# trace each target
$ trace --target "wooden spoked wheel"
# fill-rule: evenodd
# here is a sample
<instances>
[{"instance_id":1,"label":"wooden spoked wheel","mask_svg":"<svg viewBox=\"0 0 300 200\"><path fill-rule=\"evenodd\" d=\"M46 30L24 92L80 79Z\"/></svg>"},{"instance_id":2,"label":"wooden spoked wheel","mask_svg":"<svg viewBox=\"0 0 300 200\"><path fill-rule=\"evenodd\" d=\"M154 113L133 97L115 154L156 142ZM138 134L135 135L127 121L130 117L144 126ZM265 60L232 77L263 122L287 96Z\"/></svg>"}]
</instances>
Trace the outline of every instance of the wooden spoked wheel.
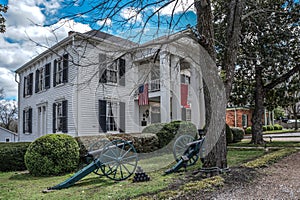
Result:
<instances>
[{"instance_id":1,"label":"wooden spoked wheel","mask_svg":"<svg viewBox=\"0 0 300 200\"><path fill-rule=\"evenodd\" d=\"M107 139L103 139L99 140L91 145L88 150L90 152L96 151L100 149L104 149L105 145L109 143L110 141ZM93 171L96 174L100 176L102 176L103 175L100 169L101 168L97 168L97 169ZM99 159L99 158L101 154L100 150L99 152L94 155L93 160L95 160Z\"/></svg>"},{"instance_id":2,"label":"wooden spoked wheel","mask_svg":"<svg viewBox=\"0 0 300 200\"><path fill-rule=\"evenodd\" d=\"M179 161L186 151L187 151L189 147L188 148L187 144L194 141L194 137L193 137L190 135L183 135L179 137L178 137L175 142L173 148L173 155L177 163ZM189 166L195 164L197 161L199 157L198 153L197 155L195 155L187 161L187 165Z\"/></svg>"},{"instance_id":3,"label":"wooden spoked wheel","mask_svg":"<svg viewBox=\"0 0 300 200\"><path fill-rule=\"evenodd\" d=\"M115 140L106 144L99 158L101 163L101 170L104 175L113 180L119 181L124 180L131 176L134 173L137 166L138 158L136 151L134 147L130 142L123 140Z\"/></svg>"}]
</instances>

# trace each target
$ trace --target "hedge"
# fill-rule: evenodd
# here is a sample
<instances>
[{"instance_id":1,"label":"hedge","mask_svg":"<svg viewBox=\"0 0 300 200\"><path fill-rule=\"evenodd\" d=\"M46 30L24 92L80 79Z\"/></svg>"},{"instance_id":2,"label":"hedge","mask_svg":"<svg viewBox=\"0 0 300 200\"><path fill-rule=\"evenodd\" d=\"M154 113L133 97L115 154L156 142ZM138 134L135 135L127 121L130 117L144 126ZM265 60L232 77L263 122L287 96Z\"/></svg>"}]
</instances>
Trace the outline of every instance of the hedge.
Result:
<instances>
[{"instance_id":1,"label":"hedge","mask_svg":"<svg viewBox=\"0 0 300 200\"><path fill-rule=\"evenodd\" d=\"M233 142L233 134L231 130L231 129L227 123L226 125L226 143L229 144Z\"/></svg>"},{"instance_id":2,"label":"hedge","mask_svg":"<svg viewBox=\"0 0 300 200\"><path fill-rule=\"evenodd\" d=\"M29 147L30 143L31 142L20 142L16 143L0 143L0 171L6 172L7 171L17 171L26 170L26 168L24 160L24 156L28 147Z\"/></svg>"},{"instance_id":3,"label":"hedge","mask_svg":"<svg viewBox=\"0 0 300 200\"><path fill-rule=\"evenodd\" d=\"M156 134L159 140L159 148L161 148L167 145L171 140L175 138L175 136L184 135L182 134L196 135L197 133L197 129L195 125L193 123L185 121L172 121L174 122L166 123L162 123L152 124L145 128L142 132L145 133L152 133Z\"/></svg>"},{"instance_id":4,"label":"hedge","mask_svg":"<svg viewBox=\"0 0 300 200\"><path fill-rule=\"evenodd\" d=\"M246 134L252 134L252 127L250 126L251 127L247 127L245 131Z\"/></svg>"},{"instance_id":5,"label":"hedge","mask_svg":"<svg viewBox=\"0 0 300 200\"><path fill-rule=\"evenodd\" d=\"M78 144L75 139L71 136L64 134L48 134L39 138L32 142L26 152L25 157L25 162L26 166L30 173L37 176L60 175L74 171L78 167L79 159L79 148Z\"/></svg>"},{"instance_id":6,"label":"hedge","mask_svg":"<svg viewBox=\"0 0 300 200\"><path fill-rule=\"evenodd\" d=\"M244 130L241 128L236 127L232 127L231 129L233 134L233 142L237 142L241 141L244 137Z\"/></svg>"}]
</instances>

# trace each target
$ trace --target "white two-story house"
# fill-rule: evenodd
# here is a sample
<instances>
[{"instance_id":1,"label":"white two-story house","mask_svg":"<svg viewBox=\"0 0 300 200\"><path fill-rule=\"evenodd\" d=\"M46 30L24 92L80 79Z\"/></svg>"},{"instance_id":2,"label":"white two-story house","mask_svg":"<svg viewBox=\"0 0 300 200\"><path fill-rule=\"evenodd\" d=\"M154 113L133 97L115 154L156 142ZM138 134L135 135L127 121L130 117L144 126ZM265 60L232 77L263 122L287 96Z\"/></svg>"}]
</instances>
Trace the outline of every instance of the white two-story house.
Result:
<instances>
[{"instance_id":1,"label":"white two-story house","mask_svg":"<svg viewBox=\"0 0 300 200\"><path fill-rule=\"evenodd\" d=\"M181 56L175 52L184 52L183 45L190 49L188 38L177 37L188 33L181 32L171 36L162 38L143 44L139 44L99 31L94 30L83 33L70 32L68 37L59 42L16 70L18 76L19 98L19 141L31 141L43 135L51 133L65 133L75 136L85 136L112 133L138 133L149 124L179 120L188 120L196 124L198 128L203 128L205 121L204 97L201 71L196 70L197 63L193 62L193 55L189 58Z\"/></svg>"}]
</instances>

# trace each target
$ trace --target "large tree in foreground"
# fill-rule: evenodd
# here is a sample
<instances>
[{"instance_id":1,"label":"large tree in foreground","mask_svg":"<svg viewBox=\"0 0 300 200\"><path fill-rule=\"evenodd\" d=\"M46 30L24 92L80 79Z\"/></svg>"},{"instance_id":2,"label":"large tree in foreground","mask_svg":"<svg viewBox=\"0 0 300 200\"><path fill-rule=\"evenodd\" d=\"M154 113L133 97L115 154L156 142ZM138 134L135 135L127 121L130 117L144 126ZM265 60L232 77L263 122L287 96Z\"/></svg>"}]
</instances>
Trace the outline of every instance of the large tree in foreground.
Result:
<instances>
[{"instance_id":1,"label":"large tree in foreground","mask_svg":"<svg viewBox=\"0 0 300 200\"><path fill-rule=\"evenodd\" d=\"M278 0L266 1L248 1L245 12L248 13L243 22L243 31L242 50L239 59L235 82L233 101L237 103L253 103L255 107L252 119L252 143L259 144L264 143L262 135L262 120L267 96L270 91L280 84L286 81L292 76L300 70L300 64L299 56L300 52L299 43L300 34L299 23L299 17L300 5L294 1Z\"/></svg>"},{"instance_id":2,"label":"large tree in foreground","mask_svg":"<svg viewBox=\"0 0 300 200\"><path fill-rule=\"evenodd\" d=\"M92 25L96 24L100 25L99 30L104 30L111 25L122 29L125 37L127 33L131 33L128 39L132 39L135 41L142 41L144 36L148 36L147 31L149 28L156 29L158 34L163 29L167 29L166 33L172 33L181 21L194 5L197 18L197 22L191 20L190 24L196 24L196 35L200 44L206 49L214 62L216 62L217 53L215 47L215 36L213 23L212 2L219 6L223 3L222 10L222 19L226 25L224 27L225 35L223 47L224 47L224 57L220 60L226 73L225 77L226 96L229 96L232 82L231 81L234 71L240 41L241 21L243 6L243 0L223 0L219 2L213 2L210 0L195 0L194 2L177 0L166 0L152 1L148 0L144 1L139 0L125 1L74 1L65 1L66 8L71 7L76 7L76 11L65 16L64 19L70 19L79 18L82 22L87 23ZM206 158L204 166L208 168L212 167L227 168L226 153L226 139L224 130L218 130L222 133L216 145ZM206 128L209 129L210 109L212 109L209 103L209 98L207 98L206 105L206 120L207 118ZM163 14L167 10L171 10L171 14L167 16ZM182 12L175 14L178 8L181 8ZM211 84L207 81L206 85ZM205 96L209 97L209 93Z\"/></svg>"}]
</instances>

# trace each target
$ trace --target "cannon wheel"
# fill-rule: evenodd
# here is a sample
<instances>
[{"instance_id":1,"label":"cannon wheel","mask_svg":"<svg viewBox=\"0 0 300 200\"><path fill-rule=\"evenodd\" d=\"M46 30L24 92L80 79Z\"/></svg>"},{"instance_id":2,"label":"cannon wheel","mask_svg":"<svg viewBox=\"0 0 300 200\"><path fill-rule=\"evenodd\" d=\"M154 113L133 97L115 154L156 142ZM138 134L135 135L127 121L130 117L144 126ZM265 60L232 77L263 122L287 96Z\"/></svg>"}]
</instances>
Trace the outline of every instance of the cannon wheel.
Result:
<instances>
[{"instance_id":1,"label":"cannon wheel","mask_svg":"<svg viewBox=\"0 0 300 200\"><path fill-rule=\"evenodd\" d=\"M101 167L100 167L103 174L109 178L113 180L119 181L124 180L131 176L134 173L137 166L138 159L136 151L133 145L127 141L121 140L115 140L106 144L100 156Z\"/></svg>"},{"instance_id":2,"label":"cannon wheel","mask_svg":"<svg viewBox=\"0 0 300 200\"><path fill-rule=\"evenodd\" d=\"M93 151L99 149L104 148L106 144L108 144L110 141L107 139L101 139L91 145L90 146L88 150L89 151ZM104 174L98 170L100 170L100 168L98 168L94 170L93 173L97 174L97 175L101 176ZM101 154L97 155L99 156L94 157L95 160L99 158Z\"/></svg>"},{"instance_id":3,"label":"cannon wheel","mask_svg":"<svg viewBox=\"0 0 300 200\"><path fill-rule=\"evenodd\" d=\"M181 156L183 156L185 151L188 149L187 144L194 141L194 137L193 137L190 135L181 135L181 136L177 138L174 144L173 149L173 154L176 161L177 163L181 158ZM189 166L192 165L196 163L199 157L198 154L194 156L187 162L188 167Z\"/></svg>"}]
</instances>

